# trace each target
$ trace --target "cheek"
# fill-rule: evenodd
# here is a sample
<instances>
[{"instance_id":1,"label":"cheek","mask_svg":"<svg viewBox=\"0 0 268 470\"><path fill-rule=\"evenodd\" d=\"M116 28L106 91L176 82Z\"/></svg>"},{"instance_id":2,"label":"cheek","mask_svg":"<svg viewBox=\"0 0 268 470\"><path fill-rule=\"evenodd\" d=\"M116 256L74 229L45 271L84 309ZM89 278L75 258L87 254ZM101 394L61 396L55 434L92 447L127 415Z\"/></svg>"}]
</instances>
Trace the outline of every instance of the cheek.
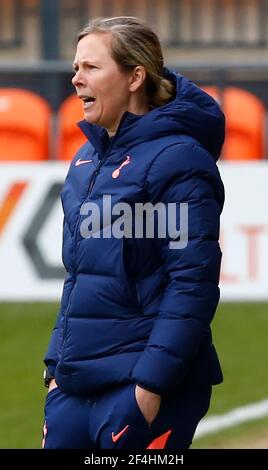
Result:
<instances>
[{"instance_id":1,"label":"cheek","mask_svg":"<svg viewBox=\"0 0 268 470\"><path fill-rule=\"evenodd\" d=\"M107 95L112 99L118 102L118 101L122 101L123 102L128 98L129 94L129 84L127 80L126 81L126 77L119 74L113 74L113 75L109 77L107 91Z\"/></svg>"},{"instance_id":2,"label":"cheek","mask_svg":"<svg viewBox=\"0 0 268 470\"><path fill-rule=\"evenodd\" d=\"M129 99L129 92L126 86L117 82L117 84L110 88L110 94L111 102L113 102L115 104L122 104L122 105L127 103Z\"/></svg>"}]
</instances>

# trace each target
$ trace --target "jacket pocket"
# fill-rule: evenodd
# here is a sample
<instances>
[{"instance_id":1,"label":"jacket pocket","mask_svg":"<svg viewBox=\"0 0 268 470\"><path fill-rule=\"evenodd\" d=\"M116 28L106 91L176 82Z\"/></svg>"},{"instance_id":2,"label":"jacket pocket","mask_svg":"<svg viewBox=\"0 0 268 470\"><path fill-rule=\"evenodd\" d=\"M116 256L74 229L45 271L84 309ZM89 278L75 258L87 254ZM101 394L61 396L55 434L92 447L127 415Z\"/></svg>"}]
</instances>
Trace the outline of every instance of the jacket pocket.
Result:
<instances>
[{"instance_id":1,"label":"jacket pocket","mask_svg":"<svg viewBox=\"0 0 268 470\"><path fill-rule=\"evenodd\" d=\"M139 419L144 422L143 423L146 427L150 428L154 425L156 420L159 416L162 404L163 398L161 400L160 406L158 411L153 420L149 423L145 417L137 401L136 394L136 384L134 384L134 386L132 390L132 394L131 399L133 402L134 406L136 410L137 415L139 415Z\"/></svg>"}]
</instances>

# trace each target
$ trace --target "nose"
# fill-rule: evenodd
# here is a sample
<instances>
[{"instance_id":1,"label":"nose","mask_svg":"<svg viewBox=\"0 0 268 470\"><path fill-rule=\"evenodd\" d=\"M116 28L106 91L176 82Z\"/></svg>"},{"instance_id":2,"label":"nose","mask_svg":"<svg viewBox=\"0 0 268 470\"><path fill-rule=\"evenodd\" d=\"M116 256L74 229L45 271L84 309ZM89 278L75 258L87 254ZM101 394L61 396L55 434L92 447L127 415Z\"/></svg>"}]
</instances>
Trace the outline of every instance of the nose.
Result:
<instances>
[{"instance_id":1,"label":"nose","mask_svg":"<svg viewBox=\"0 0 268 470\"><path fill-rule=\"evenodd\" d=\"M82 75L81 71L77 71L72 79L72 83L74 87L79 87L84 85L85 83L83 77L83 73Z\"/></svg>"}]
</instances>

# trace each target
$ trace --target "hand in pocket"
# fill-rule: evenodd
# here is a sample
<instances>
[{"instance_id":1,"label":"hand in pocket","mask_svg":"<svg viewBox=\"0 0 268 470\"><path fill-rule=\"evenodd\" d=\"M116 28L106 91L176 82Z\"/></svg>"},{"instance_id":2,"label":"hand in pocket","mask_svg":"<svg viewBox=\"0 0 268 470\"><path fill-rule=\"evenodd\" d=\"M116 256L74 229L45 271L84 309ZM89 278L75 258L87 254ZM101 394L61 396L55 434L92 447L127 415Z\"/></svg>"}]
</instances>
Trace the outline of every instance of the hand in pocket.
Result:
<instances>
[{"instance_id":1,"label":"hand in pocket","mask_svg":"<svg viewBox=\"0 0 268 470\"><path fill-rule=\"evenodd\" d=\"M159 395L144 389L138 385L136 385L135 390L135 397L139 408L144 417L148 424L152 424L158 413L160 409L161 401L161 396Z\"/></svg>"}]
</instances>

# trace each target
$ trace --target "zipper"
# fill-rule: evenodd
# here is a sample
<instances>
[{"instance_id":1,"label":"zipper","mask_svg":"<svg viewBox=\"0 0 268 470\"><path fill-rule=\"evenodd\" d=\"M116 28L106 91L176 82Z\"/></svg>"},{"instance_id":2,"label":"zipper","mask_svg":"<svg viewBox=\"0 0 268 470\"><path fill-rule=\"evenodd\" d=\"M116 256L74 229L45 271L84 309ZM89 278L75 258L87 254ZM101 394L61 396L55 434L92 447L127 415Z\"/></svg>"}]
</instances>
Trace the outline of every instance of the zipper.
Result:
<instances>
[{"instance_id":1,"label":"zipper","mask_svg":"<svg viewBox=\"0 0 268 470\"><path fill-rule=\"evenodd\" d=\"M92 191L101 167L105 162L106 161L113 146L114 142L114 139L110 144L108 148L102 158L98 163L96 168L91 178L90 185L89 183L89 188L87 196L88 197L91 195Z\"/></svg>"},{"instance_id":2,"label":"zipper","mask_svg":"<svg viewBox=\"0 0 268 470\"><path fill-rule=\"evenodd\" d=\"M88 198L91 195L93 187L95 183L97 177L99 173L101 167L103 163L103 158L101 161L100 159L95 170L92 176L90 181L89 188L87 196Z\"/></svg>"},{"instance_id":3,"label":"zipper","mask_svg":"<svg viewBox=\"0 0 268 470\"><path fill-rule=\"evenodd\" d=\"M101 167L107 159L111 151L123 125L126 116L124 116L120 123L115 136L114 136L102 158L99 162L94 173L93 174L90 182L89 189L87 197L89 197L91 195L93 187L95 183L97 177L99 173Z\"/></svg>"},{"instance_id":4,"label":"zipper","mask_svg":"<svg viewBox=\"0 0 268 470\"><path fill-rule=\"evenodd\" d=\"M137 283L136 281L135 286L136 296L139 309L141 306L141 299L139 293L139 291L137 287Z\"/></svg>"},{"instance_id":5,"label":"zipper","mask_svg":"<svg viewBox=\"0 0 268 470\"><path fill-rule=\"evenodd\" d=\"M100 160L99 161L93 174L90 181L88 190L87 195L82 202L80 208L81 210L81 207L87 199L91 196L92 190L96 181L98 175L101 167L104 163L108 157L108 151L110 150L110 146L104 157ZM81 216L80 213L78 219L74 232L74 238L73 236L74 242L74 250L76 245L77 234L80 224L81 220Z\"/></svg>"}]
</instances>

